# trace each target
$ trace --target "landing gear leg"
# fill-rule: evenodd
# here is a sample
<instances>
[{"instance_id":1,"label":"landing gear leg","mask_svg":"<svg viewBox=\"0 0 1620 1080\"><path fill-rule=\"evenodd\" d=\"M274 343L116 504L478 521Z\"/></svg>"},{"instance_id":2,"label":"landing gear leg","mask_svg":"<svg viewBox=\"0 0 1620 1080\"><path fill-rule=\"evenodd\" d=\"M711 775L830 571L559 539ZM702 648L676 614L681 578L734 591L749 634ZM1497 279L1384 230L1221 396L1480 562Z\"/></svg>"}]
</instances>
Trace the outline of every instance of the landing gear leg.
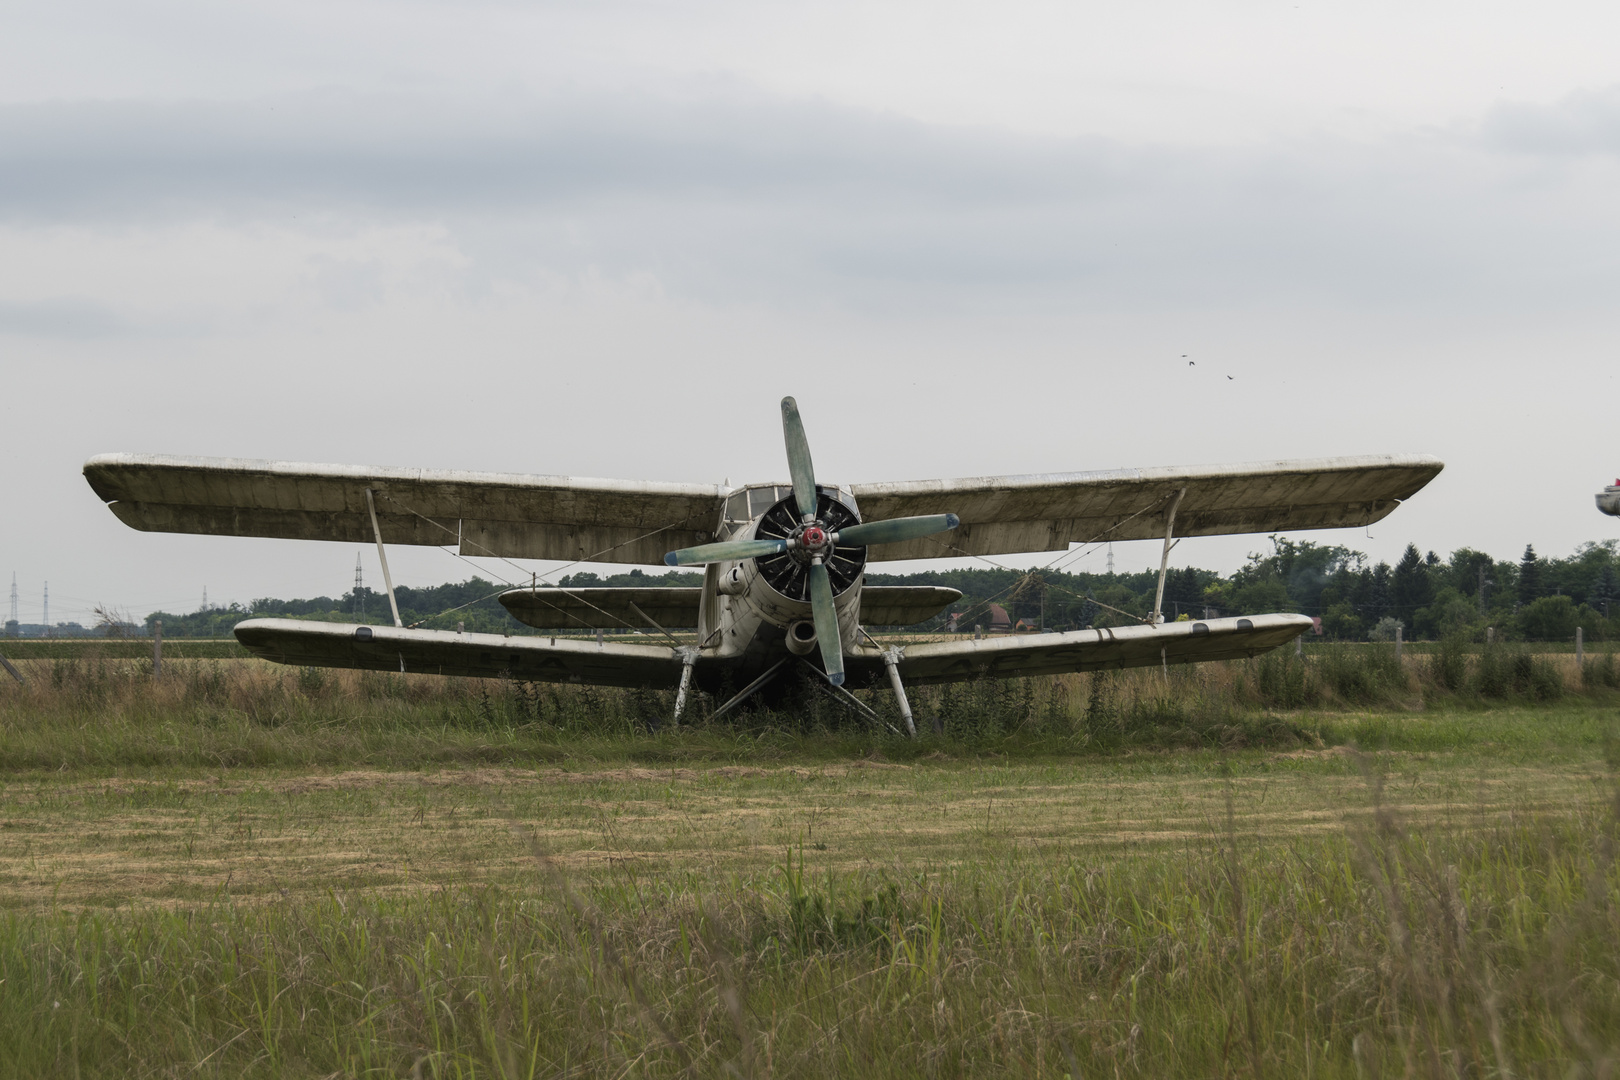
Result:
<instances>
[{"instance_id":1,"label":"landing gear leg","mask_svg":"<svg viewBox=\"0 0 1620 1080\"><path fill-rule=\"evenodd\" d=\"M688 695L693 668L699 654L699 649L690 647L684 647L679 650L683 666L674 711L672 726L678 726L685 707Z\"/></svg>"},{"instance_id":2,"label":"landing gear leg","mask_svg":"<svg viewBox=\"0 0 1620 1080\"><path fill-rule=\"evenodd\" d=\"M912 711L898 670L898 662L904 653L900 647L892 647L882 654L907 733L910 738L917 738Z\"/></svg>"}]
</instances>

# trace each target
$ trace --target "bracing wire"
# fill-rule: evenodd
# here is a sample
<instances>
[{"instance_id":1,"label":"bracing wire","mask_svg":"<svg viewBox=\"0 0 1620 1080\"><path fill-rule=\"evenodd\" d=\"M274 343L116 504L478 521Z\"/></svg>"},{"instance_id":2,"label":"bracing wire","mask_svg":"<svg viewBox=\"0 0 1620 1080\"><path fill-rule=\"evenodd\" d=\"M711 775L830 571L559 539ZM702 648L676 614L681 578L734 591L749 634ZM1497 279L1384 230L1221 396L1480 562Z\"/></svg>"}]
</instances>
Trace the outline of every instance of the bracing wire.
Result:
<instances>
[{"instance_id":1,"label":"bracing wire","mask_svg":"<svg viewBox=\"0 0 1620 1080\"><path fill-rule=\"evenodd\" d=\"M382 497L449 535L456 536L460 544L470 545L488 553L487 556L505 563L522 574L526 572L524 568L501 555L420 512L405 502L385 492L380 492ZM618 543L593 554L552 569L541 575L529 570L531 582L560 573L572 567L593 561L602 555L676 527L673 523ZM627 620L598 606L577 593L570 593L573 597L612 621L633 630L639 629ZM435 546L506 583L511 588L521 588L517 584L479 565L457 551L451 551L448 545ZM499 594L500 590L473 601L444 610L417 622L412 626L420 626L422 622L474 605ZM579 621L585 628L590 626L582 618L540 598L536 589L536 599L546 606Z\"/></svg>"},{"instance_id":2,"label":"bracing wire","mask_svg":"<svg viewBox=\"0 0 1620 1080\"><path fill-rule=\"evenodd\" d=\"M1006 588L968 609L959 619L968 614L986 610L991 603L1027 582L1034 574L1047 570L1059 572L1062 565L1093 554L1099 548L1090 546L1105 543L1108 535L1134 519L1163 505L1174 493L1170 492L1115 523L1093 537L1080 543L1076 551L1067 551L1054 558L1050 563L1027 571L1022 571L998 563L986 556L966 551L954 545L929 537L925 539L937 546L986 563L996 568L1019 574L1019 579ZM1151 617L1144 618L1103 603L1092 596L1083 595L1056 582L1044 582L1045 585L1143 623L1149 622Z\"/></svg>"}]
</instances>

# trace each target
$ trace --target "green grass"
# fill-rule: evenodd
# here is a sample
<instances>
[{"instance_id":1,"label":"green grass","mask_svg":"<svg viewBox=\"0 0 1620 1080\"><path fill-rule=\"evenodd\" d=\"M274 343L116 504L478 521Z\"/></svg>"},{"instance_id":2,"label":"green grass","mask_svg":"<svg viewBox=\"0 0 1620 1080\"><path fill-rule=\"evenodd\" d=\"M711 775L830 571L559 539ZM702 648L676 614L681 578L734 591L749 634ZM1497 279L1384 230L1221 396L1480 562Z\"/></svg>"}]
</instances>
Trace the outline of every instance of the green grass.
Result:
<instances>
[{"instance_id":1,"label":"green grass","mask_svg":"<svg viewBox=\"0 0 1620 1080\"><path fill-rule=\"evenodd\" d=\"M12 660L76 660L85 661L128 660L145 661L144 670L149 673L155 645L150 638L52 638L48 639L0 639L0 653ZM178 659L246 659L253 655L233 638L217 639L196 639L170 638L162 642L163 661Z\"/></svg>"},{"instance_id":2,"label":"green grass","mask_svg":"<svg viewBox=\"0 0 1620 1080\"><path fill-rule=\"evenodd\" d=\"M1556 700L1445 690L1424 660L1337 675L1313 668L1315 703L1291 707L1287 660L1052 680L919 694L944 731L910 742L811 705L673 732L641 726L662 697L189 662L156 685L134 665L33 661L30 686L0 689L0 1075L37 1076L1486 1076L1607 1076L1620 1046L1620 882L1612 751L1620 696L1567 670Z\"/></svg>"},{"instance_id":3,"label":"green grass","mask_svg":"<svg viewBox=\"0 0 1620 1080\"><path fill-rule=\"evenodd\" d=\"M1057 757L1137 751L1320 747L1347 744L1399 749L1433 749L1466 742L1535 747L1546 739L1540 725L1521 721L1555 703L1557 737L1597 746L1608 714L1620 701L1613 665L1506 651L1476 658L1431 656L1396 662L1391 650L1370 646L1297 658L1287 649L1241 663L912 688L921 741L902 740L894 699L882 689L863 695L881 717L876 724L809 690L775 711L737 712L718 724L705 718L714 700L695 701L676 737L669 730L673 693L277 667L257 660L169 660L159 681L142 662L101 657L19 661L29 684L0 683L0 771L12 773L220 768L420 767L425 764L519 765L564 761L710 762L833 759L877 751L899 759L934 753Z\"/></svg>"}]
</instances>

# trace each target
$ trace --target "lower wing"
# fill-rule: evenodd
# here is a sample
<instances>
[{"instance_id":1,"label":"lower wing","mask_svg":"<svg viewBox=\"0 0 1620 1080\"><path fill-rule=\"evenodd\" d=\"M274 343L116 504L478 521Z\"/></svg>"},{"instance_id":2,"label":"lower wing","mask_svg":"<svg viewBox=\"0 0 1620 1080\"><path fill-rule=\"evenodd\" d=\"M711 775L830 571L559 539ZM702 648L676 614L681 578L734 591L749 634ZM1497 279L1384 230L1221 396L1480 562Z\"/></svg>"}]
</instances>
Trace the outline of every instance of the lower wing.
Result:
<instances>
[{"instance_id":1,"label":"lower wing","mask_svg":"<svg viewBox=\"0 0 1620 1080\"><path fill-rule=\"evenodd\" d=\"M521 680L586 683L595 685L661 688L678 686L682 666L678 654L670 647L535 636L520 637L281 619L250 619L235 626L235 635L246 648L262 658L284 664L483 677L509 677Z\"/></svg>"},{"instance_id":2,"label":"lower wing","mask_svg":"<svg viewBox=\"0 0 1620 1080\"><path fill-rule=\"evenodd\" d=\"M1297 614L1273 614L1244 617L1039 634L928 642L905 647L897 666L904 681L919 684L1116 669L1172 663L1179 664L1252 657L1282 645L1313 628L1313 619ZM885 675L881 657L873 649L873 655L849 664L852 673L865 667L864 676L875 681Z\"/></svg>"}]
</instances>

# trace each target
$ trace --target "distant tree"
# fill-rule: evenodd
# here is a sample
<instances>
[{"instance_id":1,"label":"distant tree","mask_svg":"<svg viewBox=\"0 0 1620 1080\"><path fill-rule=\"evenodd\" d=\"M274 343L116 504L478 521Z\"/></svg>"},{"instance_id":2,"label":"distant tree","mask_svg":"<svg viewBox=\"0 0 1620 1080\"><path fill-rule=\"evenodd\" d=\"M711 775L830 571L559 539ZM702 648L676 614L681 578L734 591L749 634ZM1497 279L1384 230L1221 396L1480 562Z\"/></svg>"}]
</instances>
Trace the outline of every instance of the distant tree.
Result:
<instances>
[{"instance_id":1,"label":"distant tree","mask_svg":"<svg viewBox=\"0 0 1620 1080\"><path fill-rule=\"evenodd\" d=\"M1535 641L1565 641L1573 639L1577 623L1575 605L1569 596L1543 596L1523 606L1517 616L1519 630L1525 639Z\"/></svg>"},{"instance_id":2,"label":"distant tree","mask_svg":"<svg viewBox=\"0 0 1620 1080\"><path fill-rule=\"evenodd\" d=\"M1414 626L1418 609L1425 608L1432 602L1434 594L1434 584L1428 567L1414 544L1409 543L1401 559L1391 574L1389 587L1391 604L1391 614L1405 626Z\"/></svg>"},{"instance_id":3,"label":"distant tree","mask_svg":"<svg viewBox=\"0 0 1620 1080\"><path fill-rule=\"evenodd\" d=\"M1290 605L1290 599L1285 585L1279 580L1262 580L1238 587L1232 591L1230 601L1236 614L1268 614L1288 611Z\"/></svg>"},{"instance_id":4,"label":"distant tree","mask_svg":"<svg viewBox=\"0 0 1620 1080\"><path fill-rule=\"evenodd\" d=\"M1519 564L1517 595L1520 605L1527 605L1543 595L1543 587L1541 567L1532 545L1528 544Z\"/></svg>"},{"instance_id":5,"label":"distant tree","mask_svg":"<svg viewBox=\"0 0 1620 1080\"><path fill-rule=\"evenodd\" d=\"M1361 592L1361 601L1359 607L1364 620L1373 625L1389 616L1391 607L1391 569L1388 563L1380 562L1369 574L1364 588Z\"/></svg>"},{"instance_id":6,"label":"distant tree","mask_svg":"<svg viewBox=\"0 0 1620 1080\"><path fill-rule=\"evenodd\" d=\"M1273 552L1268 555L1251 554L1249 563L1232 576L1232 582L1239 590L1267 582L1278 582L1285 588L1286 601L1267 609L1273 611L1291 610L1315 613L1324 606L1323 593L1347 568L1359 569L1365 558L1364 554L1336 545L1319 545L1312 541L1295 541L1279 535L1271 535Z\"/></svg>"},{"instance_id":7,"label":"distant tree","mask_svg":"<svg viewBox=\"0 0 1620 1080\"><path fill-rule=\"evenodd\" d=\"M1346 602L1333 604L1325 608L1322 615L1324 636L1338 640L1361 640L1365 625L1351 604Z\"/></svg>"},{"instance_id":8,"label":"distant tree","mask_svg":"<svg viewBox=\"0 0 1620 1080\"><path fill-rule=\"evenodd\" d=\"M1620 601L1620 582L1612 565L1604 567L1589 593L1586 601L1589 606L1602 613L1605 619L1609 618L1611 602Z\"/></svg>"},{"instance_id":9,"label":"distant tree","mask_svg":"<svg viewBox=\"0 0 1620 1080\"><path fill-rule=\"evenodd\" d=\"M1173 619L1182 614L1190 614L1196 617L1202 617L1204 580L1205 575L1192 566L1170 572L1166 576L1164 608L1167 618Z\"/></svg>"},{"instance_id":10,"label":"distant tree","mask_svg":"<svg viewBox=\"0 0 1620 1080\"><path fill-rule=\"evenodd\" d=\"M1418 611L1414 629L1415 635L1435 640L1460 635L1476 638L1482 634L1484 622L1478 611L1477 598L1459 593L1456 589L1448 586L1439 590L1429 606Z\"/></svg>"},{"instance_id":11,"label":"distant tree","mask_svg":"<svg viewBox=\"0 0 1620 1080\"><path fill-rule=\"evenodd\" d=\"M1447 572L1450 585L1461 595L1473 598L1477 606L1483 606L1482 585L1486 596L1493 591L1498 584L1493 573L1494 560L1488 554L1465 547L1453 551L1448 562Z\"/></svg>"},{"instance_id":12,"label":"distant tree","mask_svg":"<svg viewBox=\"0 0 1620 1080\"><path fill-rule=\"evenodd\" d=\"M1595 596L1606 571L1613 573L1617 568L1617 541L1609 540L1598 543L1586 542L1576 546L1573 556L1567 559L1547 561L1551 580L1543 579L1544 592L1568 595L1578 600Z\"/></svg>"}]
</instances>

